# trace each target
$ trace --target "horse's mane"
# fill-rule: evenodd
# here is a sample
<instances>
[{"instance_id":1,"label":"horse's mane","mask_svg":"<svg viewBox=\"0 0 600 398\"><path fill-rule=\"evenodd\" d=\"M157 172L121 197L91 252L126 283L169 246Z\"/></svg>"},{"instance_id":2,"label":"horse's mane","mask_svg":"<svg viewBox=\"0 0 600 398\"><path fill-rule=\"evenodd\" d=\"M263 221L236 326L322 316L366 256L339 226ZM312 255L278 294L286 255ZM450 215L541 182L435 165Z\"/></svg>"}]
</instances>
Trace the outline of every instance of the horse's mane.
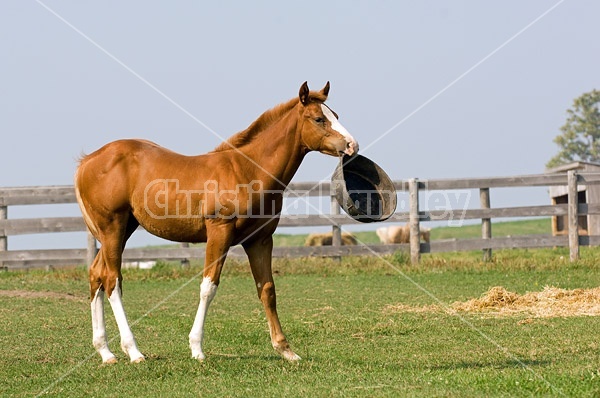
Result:
<instances>
[{"instance_id":1,"label":"horse's mane","mask_svg":"<svg viewBox=\"0 0 600 398\"><path fill-rule=\"evenodd\" d=\"M235 134L217 146L212 152L217 152L238 148L251 142L254 137L258 132L262 131L277 121L286 113L296 106L299 102L299 98L297 97L280 104L266 111L262 114L246 129ZM309 95L309 101L316 101L323 102L326 100L326 96L319 92L311 91Z\"/></svg>"}]
</instances>

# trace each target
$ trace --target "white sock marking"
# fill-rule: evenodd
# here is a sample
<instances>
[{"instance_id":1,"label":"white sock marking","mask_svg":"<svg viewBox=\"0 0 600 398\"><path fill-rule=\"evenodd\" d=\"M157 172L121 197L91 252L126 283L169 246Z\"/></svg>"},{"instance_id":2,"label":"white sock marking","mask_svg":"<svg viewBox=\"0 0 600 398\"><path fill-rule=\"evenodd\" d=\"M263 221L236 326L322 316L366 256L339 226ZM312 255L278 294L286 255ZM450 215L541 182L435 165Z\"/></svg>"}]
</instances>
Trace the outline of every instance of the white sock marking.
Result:
<instances>
[{"instance_id":1,"label":"white sock marking","mask_svg":"<svg viewBox=\"0 0 600 398\"><path fill-rule=\"evenodd\" d=\"M91 304L91 310L93 334L93 344L98 353L101 355L103 362L114 361L115 357L108 347L108 343L106 335L104 312L104 291L99 288L96 292Z\"/></svg>"},{"instance_id":2,"label":"white sock marking","mask_svg":"<svg viewBox=\"0 0 600 398\"><path fill-rule=\"evenodd\" d=\"M201 360L205 359L205 356L202 350L202 344L204 336L204 324L209 306L216 294L217 289L217 285L213 283L210 277L204 277L200 289L200 301L194 323L189 335L189 341L193 358Z\"/></svg>"},{"instance_id":3,"label":"white sock marking","mask_svg":"<svg viewBox=\"0 0 600 398\"><path fill-rule=\"evenodd\" d=\"M144 357L138 349L135 340L128 323L122 302L118 278L116 281L116 285L109 298L109 303L110 303L119 329L121 340L121 348L130 358L131 362L136 362L144 359Z\"/></svg>"}]
</instances>

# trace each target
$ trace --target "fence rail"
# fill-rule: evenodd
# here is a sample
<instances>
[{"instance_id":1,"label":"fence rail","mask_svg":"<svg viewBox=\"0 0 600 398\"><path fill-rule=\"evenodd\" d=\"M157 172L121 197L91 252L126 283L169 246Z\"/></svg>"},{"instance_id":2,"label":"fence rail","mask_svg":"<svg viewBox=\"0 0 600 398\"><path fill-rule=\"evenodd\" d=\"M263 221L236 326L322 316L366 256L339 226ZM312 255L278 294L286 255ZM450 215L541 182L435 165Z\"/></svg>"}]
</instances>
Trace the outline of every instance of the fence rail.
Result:
<instances>
[{"instance_id":1,"label":"fence rail","mask_svg":"<svg viewBox=\"0 0 600 398\"><path fill-rule=\"evenodd\" d=\"M600 184L600 173L578 173L571 171L567 174L549 174L486 178L421 180L415 179L394 181L397 191L408 193L408 211L395 213L387 222L401 222L410 224L411 239L409 244L340 246L341 226L359 223L341 212L334 200L330 182L310 183L291 183L285 194L287 198L302 197L331 197L331 209L330 214L282 215L279 225L285 227L331 226L334 234L334 245L319 247L276 247L273 255L277 257L367 255L392 253L399 250L410 251L412 262L418 262L421 254L450 251L483 250L485 258L489 258L493 249L569 246L572 260L579 258L579 245L600 245L600 236L579 236L578 217L582 215L600 215L600 203L577 203L578 186ZM81 217L53 217L18 219L8 219L9 206L38 205L77 203L73 186L47 186L43 187L20 187L0 188L0 265L6 268L15 268L70 264L82 264L91 260L96 253L96 241L89 238L87 248L43 250L8 250L8 236L64 232L86 232L87 228ZM568 188L569 203L565 204L494 208L490 208L490 188L538 187L541 186L564 186ZM492 219L541 216L566 216L568 220L568 236L544 236L492 237L491 226ZM419 233L422 222L433 221L482 219L482 237L478 239L449 240L419 243ZM419 193L431 191L462 190L478 189L480 193L480 209L459 209L419 210ZM174 247L170 248L134 248L124 250L124 261L162 260L181 260L204 256L204 247ZM235 247L229 252L232 257L245 256L240 247Z\"/></svg>"}]
</instances>

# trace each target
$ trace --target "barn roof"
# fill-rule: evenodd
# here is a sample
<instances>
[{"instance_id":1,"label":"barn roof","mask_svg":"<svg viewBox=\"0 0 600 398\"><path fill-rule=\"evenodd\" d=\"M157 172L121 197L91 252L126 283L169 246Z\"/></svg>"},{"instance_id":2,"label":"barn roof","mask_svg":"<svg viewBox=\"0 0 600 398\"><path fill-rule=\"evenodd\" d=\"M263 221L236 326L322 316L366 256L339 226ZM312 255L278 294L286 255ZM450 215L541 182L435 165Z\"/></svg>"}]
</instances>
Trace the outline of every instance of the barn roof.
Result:
<instances>
[{"instance_id":1,"label":"barn roof","mask_svg":"<svg viewBox=\"0 0 600 398\"><path fill-rule=\"evenodd\" d=\"M600 172L600 163L595 162L581 161L577 161L546 170L546 173L550 174L557 173L565 173L571 170L577 170L583 172ZM567 195L568 190L566 186L549 186L549 197L554 198ZM587 185L578 184L577 188L578 192L587 191ZM597 191L597 188L594 189Z\"/></svg>"},{"instance_id":2,"label":"barn roof","mask_svg":"<svg viewBox=\"0 0 600 398\"><path fill-rule=\"evenodd\" d=\"M552 168L546 170L546 173L564 173L570 170L593 171L600 171L600 163L596 162L580 161L576 161L574 162Z\"/></svg>"}]
</instances>

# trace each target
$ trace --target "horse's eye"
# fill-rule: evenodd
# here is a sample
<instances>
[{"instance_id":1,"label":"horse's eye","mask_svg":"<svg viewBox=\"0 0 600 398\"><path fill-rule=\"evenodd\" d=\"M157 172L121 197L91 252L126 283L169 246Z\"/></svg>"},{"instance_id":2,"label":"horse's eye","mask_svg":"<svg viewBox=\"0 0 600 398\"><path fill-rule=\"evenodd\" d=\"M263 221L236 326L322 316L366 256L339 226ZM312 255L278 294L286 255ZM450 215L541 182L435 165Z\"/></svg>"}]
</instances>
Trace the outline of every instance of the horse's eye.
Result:
<instances>
[{"instance_id":1,"label":"horse's eye","mask_svg":"<svg viewBox=\"0 0 600 398\"><path fill-rule=\"evenodd\" d=\"M325 123L325 119L320 117L319 117L315 119L315 122L319 124L323 124Z\"/></svg>"}]
</instances>

